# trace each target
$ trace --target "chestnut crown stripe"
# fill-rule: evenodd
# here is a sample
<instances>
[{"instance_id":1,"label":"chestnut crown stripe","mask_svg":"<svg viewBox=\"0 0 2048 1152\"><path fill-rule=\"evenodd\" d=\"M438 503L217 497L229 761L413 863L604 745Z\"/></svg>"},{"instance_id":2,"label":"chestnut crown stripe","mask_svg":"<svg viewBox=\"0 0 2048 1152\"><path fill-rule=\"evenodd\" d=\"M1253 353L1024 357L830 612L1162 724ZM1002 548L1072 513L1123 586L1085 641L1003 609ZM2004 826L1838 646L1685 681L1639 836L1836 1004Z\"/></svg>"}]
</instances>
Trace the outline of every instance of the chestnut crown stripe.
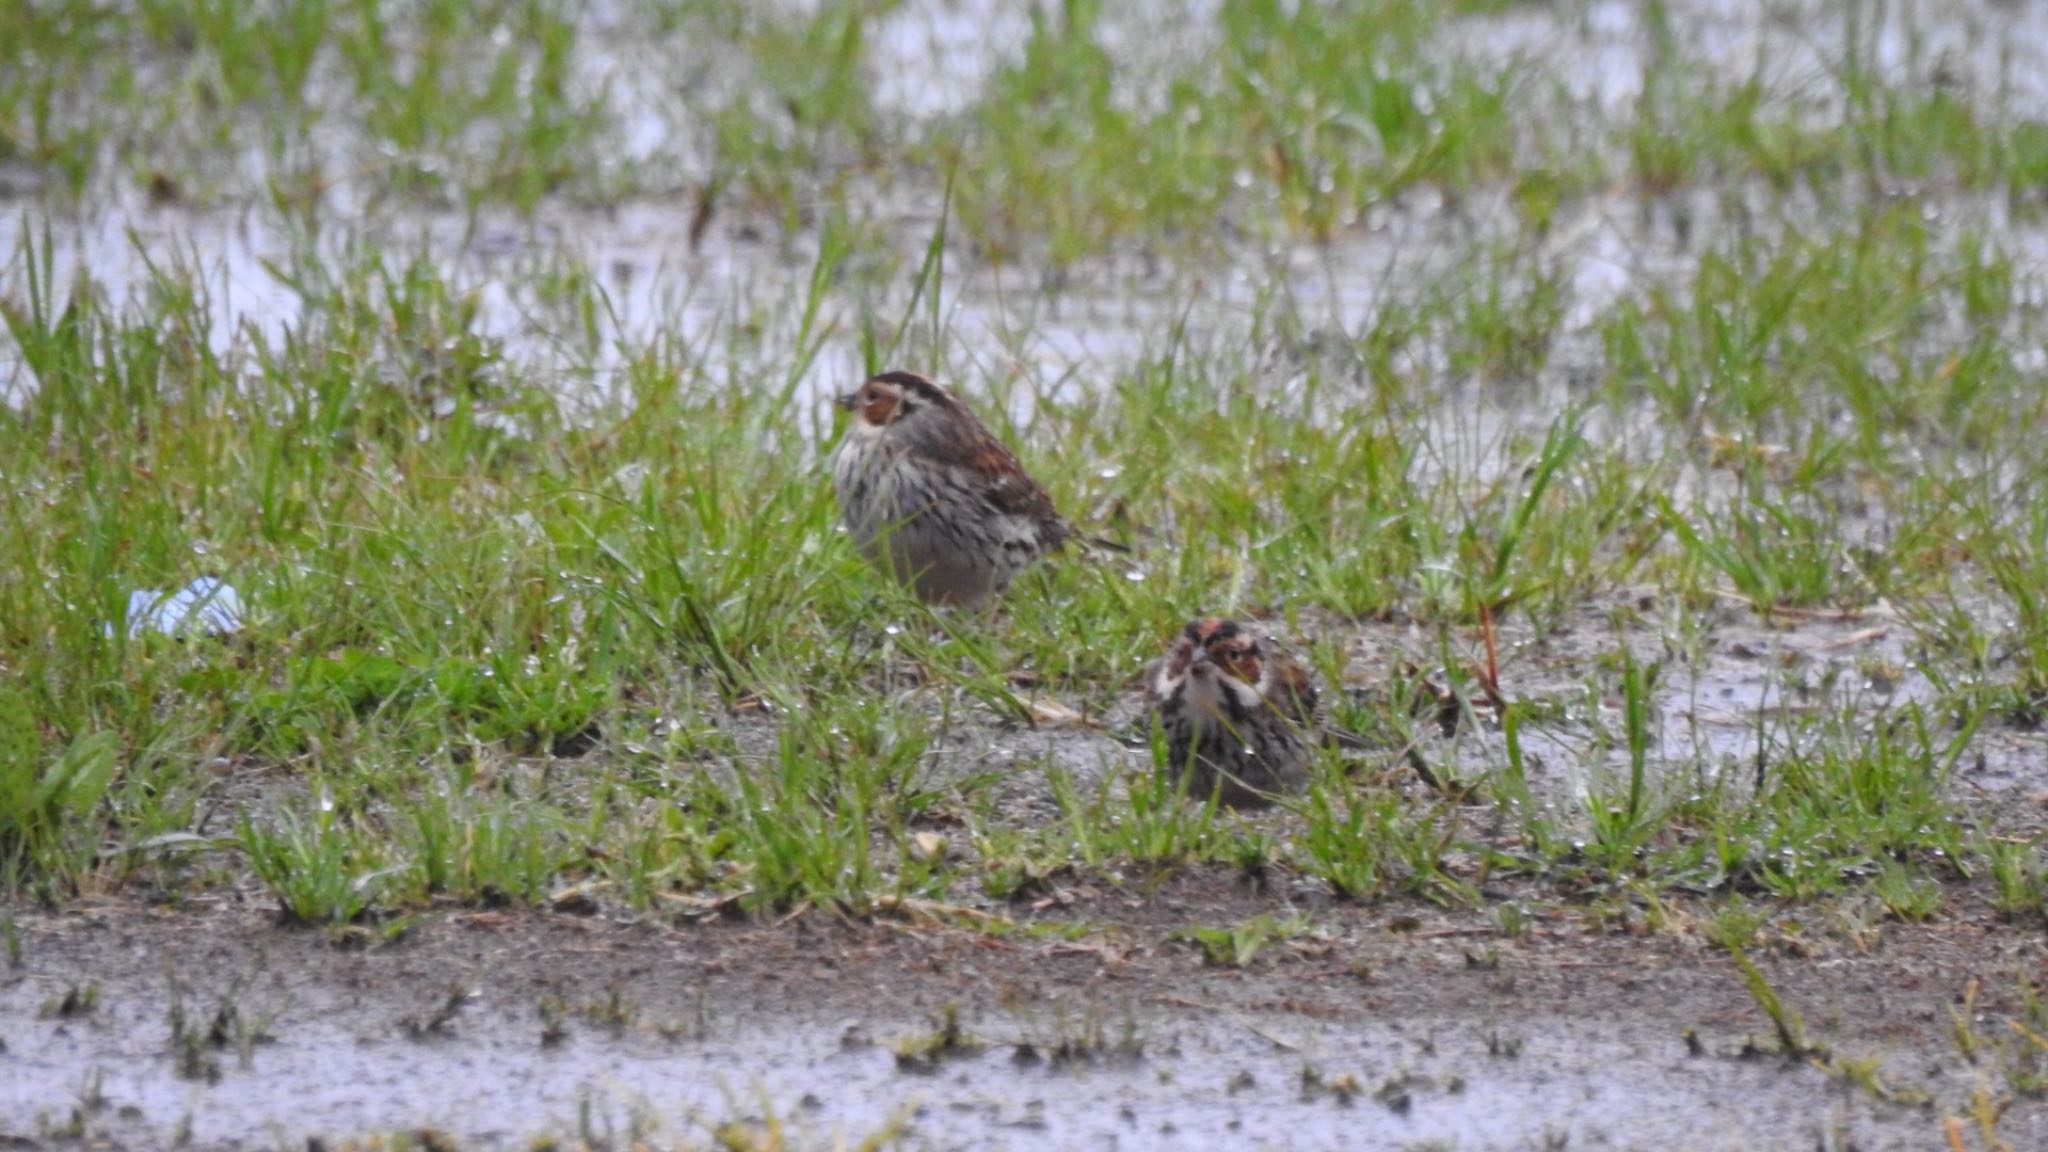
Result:
<instances>
[{"instance_id":1,"label":"chestnut crown stripe","mask_svg":"<svg viewBox=\"0 0 2048 1152\"><path fill-rule=\"evenodd\" d=\"M931 380L917 373L893 369L870 378L870 382L887 384L913 391L921 397L938 401L951 400L950 396Z\"/></svg>"}]
</instances>

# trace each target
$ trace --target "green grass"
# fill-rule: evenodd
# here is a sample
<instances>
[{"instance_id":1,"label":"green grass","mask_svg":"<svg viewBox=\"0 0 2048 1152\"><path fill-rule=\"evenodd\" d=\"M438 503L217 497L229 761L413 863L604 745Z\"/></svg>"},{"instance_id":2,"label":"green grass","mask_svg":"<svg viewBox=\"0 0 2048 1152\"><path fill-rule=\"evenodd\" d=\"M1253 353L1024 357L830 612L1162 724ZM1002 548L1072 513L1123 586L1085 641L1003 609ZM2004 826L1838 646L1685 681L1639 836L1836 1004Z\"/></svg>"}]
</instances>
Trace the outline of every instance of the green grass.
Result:
<instances>
[{"instance_id":1,"label":"green grass","mask_svg":"<svg viewBox=\"0 0 2048 1152\"><path fill-rule=\"evenodd\" d=\"M0 92L0 154L49 174L70 195L87 195L110 166L163 202L254 190L300 208L314 203L336 181L361 175L375 193L534 205L544 194L599 188L592 145L609 124L604 94L578 92L569 72L579 37L570 9L545 3L431 4L395 16L377 5L296 0L262 8L200 2L151 5L130 17L81 3L38 5L11 44Z\"/></svg>"},{"instance_id":2,"label":"green grass","mask_svg":"<svg viewBox=\"0 0 2048 1152\"><path fill-rule=\"evenodd\" d=\"M1882 75L1859 13L1820 77L1834 111L1686 56L1678 31L1652 36L1643 99L1617 112L1580 107L1539 57L1498 67L1456 47L1497 5L1224 3L1212 58L1126 66L1119 39L1146 20L1084 2L1029 8L1026 39L948 113L907 118L871 98L886 25L909 6L849 0L776 16L743 4L645 2L599 26L556 4L369 4L37 6L0 50L0 164L30 184L0 280L0 573L0 886L54 903L103 890L180 894L256 877L292 921L341 925L435 906L611 900L673 916L1028 898L1074 874L1148 878L1212 866L1318 882L1345 899L1473 902L1490 878L1576 895L1701 891L1772 902L1867 897L1902 921L1944 916L1956 886L1978 883L2015 922L2041 913L2041 827L1978 805L1953 778L1993 730L2025 740L2048 695L2048 505L2026 244L2043 134L1997 95ZM823 462L837 433L820 366L923 367L956 385L1084 528L1135 550L1041 564L994 614L932 612L866 568L839 533ZM1006 750L1041 696L1092 717L1128 717L1135 681L1182 621L1209 611L1255 616L1305 645L1343 722L1388 741L1381 753L1324 756L1306 794L1260 818L1190 804L1103 738L1091 766ZM1668 741L1686 687L1723 639L1847 612L1910 632L1911 689L1893 697L1756 664L1758 770ZM136 233L123 293L71 265L68 225L140 190L171 216L231 208L291 242L266 267L296 309L283 326L220 321L209 255ZM531 257L496 263L398 239L441 217L599 225L616 209L660 215L676 261L702 246L724 254L683 277L714 322L648 323L618 272L527 228ZM1676 214L1701 191L1713 222L1672 242L1671 265L1581 312L1568 221ZM210 574L239 589L246 625L230 637L129 635L127 597ZM1115 348L1070 371L1040 350L1079 329ZM1453 795L1382 772L1412 738ZM1431 260L1372 229L1413 199ZM1457 697L1462 730L1439 740L1428 685Z\"/></svg>"}]
</instances>

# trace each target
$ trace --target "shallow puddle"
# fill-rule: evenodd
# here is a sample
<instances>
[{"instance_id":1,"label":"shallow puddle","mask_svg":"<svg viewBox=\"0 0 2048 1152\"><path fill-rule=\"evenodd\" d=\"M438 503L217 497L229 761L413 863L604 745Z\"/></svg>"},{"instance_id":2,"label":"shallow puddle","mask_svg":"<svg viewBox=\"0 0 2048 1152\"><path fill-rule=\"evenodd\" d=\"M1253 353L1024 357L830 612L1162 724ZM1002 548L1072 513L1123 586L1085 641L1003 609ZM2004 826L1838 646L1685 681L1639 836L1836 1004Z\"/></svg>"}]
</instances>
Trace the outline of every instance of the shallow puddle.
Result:
<instances>
[{"instance_id":1,"label":"shallow puddle","mask_svg":"<svg viewBox=\"0 0 2048 1152\"><path fill-rule=\"evenodd\" d=\"M183 1131L197 1147L275 1147L386 1130L437 1128L467 1148L526 1147L536 1135L702 1139L710 1126L736 1119L781 1123L804 1143L835 1147L899 1125L906 1146L942 1148L1443 1147L1447 1149L1887 1147L1886 1137L1927 1123L1916 1113L1830 1092L1825 1074L1778 1058L1689 1053L1679 1029L1536 1015L1494 1025L1475 1020L1331 1022L1278 1011L1251 1015L1153 1008L1076 1023L998 1016L968 1019L966 1037L987 1046L938 1057L927 1071L907 1070L892 1049L932 1035L933 1024L876 1007L840 1018L804 1011L721 1023L719 1005L708 1004L709 1035L665 1039L639 1027L620 1037L577 1020L562 1043L545 1047L534 1007L479 992L442 1035L410 1040L389 1018L391 990L353 1002L290 1005L267 1023L276 1041L213 1053L221 1078L211 1085L179 1077L161 999L109 989L105 1005L89 1020L41 1020L16 989L3 1010L12 1074L0 1083L0 1112L7 1135L41 1137L68 1121L80 1100L96 1090L103 1103L85 1125L119 1145L167 1146ZM1098 1029L1108 1050L1060 1058L1058 1044ZM2022 1148L2048 1136L2008 1126L2000 1131ZM1122 1051L1127 1028L1141 1052Z\"/></svg>"}]
</instances>

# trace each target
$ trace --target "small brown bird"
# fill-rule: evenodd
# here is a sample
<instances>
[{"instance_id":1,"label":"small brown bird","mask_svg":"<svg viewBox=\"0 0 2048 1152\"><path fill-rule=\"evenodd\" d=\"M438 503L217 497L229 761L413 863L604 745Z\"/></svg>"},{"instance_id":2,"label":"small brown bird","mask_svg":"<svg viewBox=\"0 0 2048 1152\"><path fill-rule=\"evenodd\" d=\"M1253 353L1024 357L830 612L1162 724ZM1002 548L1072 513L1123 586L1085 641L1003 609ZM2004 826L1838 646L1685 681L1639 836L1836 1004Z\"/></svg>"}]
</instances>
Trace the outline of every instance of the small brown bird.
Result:
<instances>
[{"instance_id":1,"label":"small brown bird","mask_svg":"<svg viewBox=\"0 0 2048 1152\"><path fill-rule=\"evenodd\" d=\"M1277 794L1300 790L1306 783L1310 761L1310 735L1316 728L1317 690L1305 669L1274 639L1228 618L1208 617L1189 622L1154 675L1149 694L1153 712L1167 740L1168 769L1191 795L1203 800L1220 787L1222 803L1237 806L1264 806Z\"/></svg>"},{"instance_id":2,"label":"small brown bird","mask_svg":"<svg viewBox=\"0 0 2048 1152\"><path fill-rule=\"evenodd\" d=\"M836 453L833 479L844 522L863 554L930 603L973 604L1002 591L1039 556L1058 549L1074 534L1042 488L1024 471L1013 453L947 390L914 373L893 370L873 377L837 401L856 415Z\"/></svg>"}]
</instances>

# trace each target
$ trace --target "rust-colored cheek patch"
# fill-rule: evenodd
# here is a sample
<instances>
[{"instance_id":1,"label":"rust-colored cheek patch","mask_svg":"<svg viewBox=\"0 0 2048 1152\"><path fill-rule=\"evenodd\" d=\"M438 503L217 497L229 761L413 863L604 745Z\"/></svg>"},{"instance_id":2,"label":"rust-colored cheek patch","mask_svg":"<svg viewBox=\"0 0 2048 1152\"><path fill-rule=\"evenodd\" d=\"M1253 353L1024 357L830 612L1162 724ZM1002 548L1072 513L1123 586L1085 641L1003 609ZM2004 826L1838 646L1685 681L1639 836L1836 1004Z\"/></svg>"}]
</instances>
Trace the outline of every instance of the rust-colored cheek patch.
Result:
<instances>
[{"instance_id":1,"label":"rust-colored cheek patch","mask_svg":"<svg viewBox=\"0 0 2048 1152\"><path fill-rule=\"evenodd\" d=\"M894 416L900 399L892 392L876 389L865 398L862 408L863 418L872 425L880 426L889 422Z\"/></svg>"},{"instance_id":2,"label":"rust-colored cheek patch","mask_svg":"<svg viewBox=\"0 0 2048 1152\"><path fill-rule=\"evenodd\" d=\"M1176 647L1169 658L1166 669L1167 675L1176 678L1185 674L1192 660L1193 650L1189 647L1183 645Z\"/></svg>"}]
</instances>

